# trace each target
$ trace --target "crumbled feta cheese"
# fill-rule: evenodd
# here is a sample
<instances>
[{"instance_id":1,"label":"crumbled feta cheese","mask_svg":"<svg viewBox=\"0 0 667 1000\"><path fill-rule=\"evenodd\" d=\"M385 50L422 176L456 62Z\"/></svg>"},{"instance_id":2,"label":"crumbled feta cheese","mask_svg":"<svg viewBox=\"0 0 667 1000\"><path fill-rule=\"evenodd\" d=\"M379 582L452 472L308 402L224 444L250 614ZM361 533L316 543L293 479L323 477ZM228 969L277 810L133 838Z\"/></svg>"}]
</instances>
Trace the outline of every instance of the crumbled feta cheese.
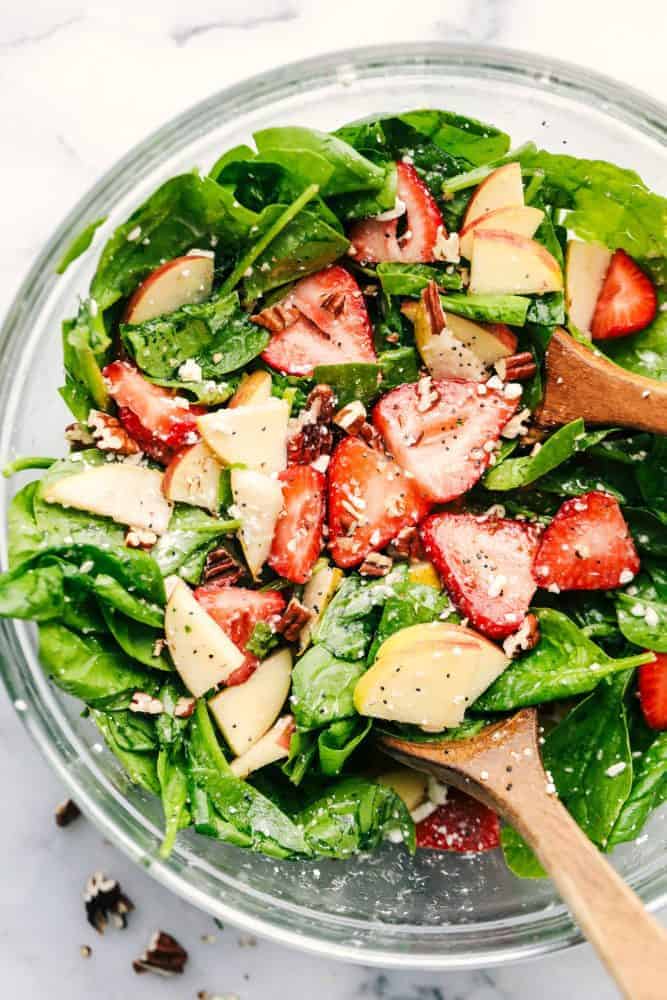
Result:
<instances>
[{"instance_id":1,"label":"crumbled feta cheese","mask_svg":"<svg viewBox=\"0 0 667 1000\"><path fill-rule=\"evenodd\" d=\"M194 359L190 358L182 363L178 369L178 374L179 378L186 382L198 382L202 380L202 368Z\"/></svg>"},{"instance_id":2,"label":"crumbled feta cheese","mask_svg":"<svg viewBox=\"0 0 667 1000\"><path fill-rule=\"evenodd\" d=\"M621 572L619 576L619 584L624 585L630 582L634 577L633 571L628 568L624 568Z\"/></svg>"},{"instance_id":3,"label":"crumbled feta cheese","mask_svg":"<svg viewBox=\"0 0 667 1000\"><path fill-rule=\"evenodd\" d=\"M627 766L626 762L620 761L606 769L605 773L608 777L612 778L617 776L624 772Z\"/></svg>"}]
</instances>

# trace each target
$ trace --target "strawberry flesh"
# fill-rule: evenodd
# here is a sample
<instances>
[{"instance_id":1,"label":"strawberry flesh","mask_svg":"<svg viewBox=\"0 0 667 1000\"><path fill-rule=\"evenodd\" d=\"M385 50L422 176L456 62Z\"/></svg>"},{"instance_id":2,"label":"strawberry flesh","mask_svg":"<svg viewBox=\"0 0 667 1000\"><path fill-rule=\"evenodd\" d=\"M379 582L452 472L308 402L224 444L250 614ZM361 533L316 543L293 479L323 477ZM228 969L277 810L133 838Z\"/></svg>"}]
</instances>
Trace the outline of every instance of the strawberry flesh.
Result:
<instances>
[{"instance_id":1,"label":"strawberry flesh","mask_svg":"<svg viewBox=\"0 0 667 1000\"><path fill-rule=\"evenodd\" d=\"M278 591L254 591L249 589L231 586L227 586L223 583L209 583L197 588L194 592L195 598L204 609L216 622L229 638L242 652L246 652L246 645L252 635L255 625L259 622L277 623L286 606L285 597ZM252 654L246 653L245 662L226 679L226 686L232 686L242 683L250 677L259 663L258 658Z\"/></svg>"},{"instance_id":2,"label":"strawberry flesh","mask_svg":"<svg viewBox=\"0 0 667 1000\"><path fill-rule=\"evenodd\" d=\"M655 661L640 666L638 673L640 705L647 725L656 730L662 730L667 729L667 653L655 653Z\"/></svg>"},{"instance_id":3,"label":"strawberry flesh","mask_svg":"<svg viewBox=\"0 0 667 1000\"><path fill-rule=\"evenodd\" d=\"M616 250L612 257L595 309L591 325L592 336L594 340L611 339L624 336L642 330L652 322L657 312L657 297L655 288L651 280L624 250Z\"/></svg>"},{"instance_id":4,"label":"strawberry flesh","mask_svg":"<svg viewBox=\"0 0 667 1000\"><path fill-rule=\"evenodd\" d=\"M278 519L268 562L272 569L281 576L295 583L304 583L309 579L313 566L320 554L323 544L323 528L325 513L325 497L326 481L325 476L308 465L293 465L280 474L283 485L284 508Z\"/></svg>"},{"instance_id":5,"label":"strawberry flesh","mask_svg":"<svg viewBox=\"0 0 667 1000\"><path fill-rule=\"evenodd\" d=\"M373 333L362 293L354 277L341 266L335 265L300 280L281 304L288 316L297 311L297 318L282 330L273 334L262 356L269 365L284 373L296 375L310 374L317 365L357 362L375 362L376 356L373 344ZM254 319L261 321L261 314Z\"/></svg>"},{"instance_id":6,"label":"strawberry flesh","mask_svg":"<svg viewBox=\"0 0 667 1000\"><path fill-rule=\"evenodd\" d=\"M418 848L458 852L483 852L497 848L500 844L500 824L498 816L486 806L455 788L447 787L447 801L438 807L432 814L416 824L416 842Z\"/></svg>"},{"instance_id":7,"label":"strawberry flesh","mask_svg":"<svg viewBox=\"0 0 667 1000\"><path fill-rule=\"evenodd\" d=\"M471 514L440 513L430 516L421 524L420 533L427 556L439 572L451 597L463 615L470 619L472 626L491 638L501 639L516 631L525 617L537 586L532 575L532 566L539 543L541 531L536 525L508 519L478 517Z\"/></svg>"},{"instance_id":8,"label":"strawberry flesh","mask_svg":"<svg viewBox=\"0 0 667 1000\"><path fill-rule=\"evenodd\" d=\"M534 575L539 586L557 592L561 590L592 590L616 588L628 582L639 571L640 561L623 515L616 499L602 492L594 491L564 502L545 531L534 564Z\"/></svg>"},{"instance_id":9,"label":"strawberry flesh","mask_svg":"<svg viewBox=\"0 0 667 1000\"><path fill-rule=\"evenodd\" d=\"M406 227L402 236L398 236L398 219L384 220L369 218L355 224L351 229L350 238L356 259L363 263L394 261L406 263L435 261L434 252L439 233L447 236L440 210L434 198L412 165L400 161L397 165L397 198L404 203L406 210Z\"/></svg>"},{"instance_id":10,"label":"strawberry flesh","mask_svg":"<svg viewBox=\"0 0 667 1000\"><path fill-rule=\"evenodd\" d=\"M370 552L380 550L404 528L418 523L428 511L430 504L422 497L415 484L393 460L353 436L343 440L336 448L329 467L329 546L333 559L338 566L346 568L360 564Z\"/></svg>"},{"instance_id":11,"label":"strawberry flesh","mask_svg":"<svg viewBox=\"0 0 667 1000\"><path fill-rule=\"evenodd\" d=\"M384 396L374 407L373 423L384 439L388 450L402 468L413 477L423 494L435 502L449 502L469 490L479 479L489 464L491 454L503 428L517 408L517 399L509 399L500 391L487 388L481 396L476 382L456 379L425 379L417 383L403 385Z\"/></svg>"}]
</instances>

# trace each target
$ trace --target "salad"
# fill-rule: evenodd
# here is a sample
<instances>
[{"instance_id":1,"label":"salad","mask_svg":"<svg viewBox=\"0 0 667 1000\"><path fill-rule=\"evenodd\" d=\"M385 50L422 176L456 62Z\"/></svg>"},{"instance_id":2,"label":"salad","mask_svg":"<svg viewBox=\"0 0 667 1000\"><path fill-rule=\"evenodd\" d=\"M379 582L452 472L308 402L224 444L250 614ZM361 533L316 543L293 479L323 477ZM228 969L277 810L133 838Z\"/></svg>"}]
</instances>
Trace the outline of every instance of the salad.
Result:
<instances>
[{"instance_id":1,"label":"salad","mask_svg":"<svg viewBox=\"0 0 667 1000\"><path fill-rule=\"evenodd\" d=\"M66 458L17 458L4 471L44 470L15 493L9 515L9 570L0 577L0 615L37 622L40 660L55 685L78 699L131 780L162 799L165 857L183 829L280 858L343 858L390 840L407 848L479 851L502 847L514 873L535 878L541 871L526 845L485 806L381 755L373 736L386 731L416 740L464 739L522 706L540 705L548 780L587 835L604 851L638 836L651 812L667 798L667 439L627 428L585 426L581 418L549 432L538 424L548 343L556 328L639 375L667 380L667 316L661 307L667 282L667 203L629 169L540 150L532 142L510 150L510 136L490 125L441 110L418 110L346 125L332 133L293 127L267 129L221 156L206 176L194 171L168 179L108 238L76 315L63 322L64 402L71 412ZM90 247L101 218L73 240L60 271Z\"/></svg>"}]
</instances>

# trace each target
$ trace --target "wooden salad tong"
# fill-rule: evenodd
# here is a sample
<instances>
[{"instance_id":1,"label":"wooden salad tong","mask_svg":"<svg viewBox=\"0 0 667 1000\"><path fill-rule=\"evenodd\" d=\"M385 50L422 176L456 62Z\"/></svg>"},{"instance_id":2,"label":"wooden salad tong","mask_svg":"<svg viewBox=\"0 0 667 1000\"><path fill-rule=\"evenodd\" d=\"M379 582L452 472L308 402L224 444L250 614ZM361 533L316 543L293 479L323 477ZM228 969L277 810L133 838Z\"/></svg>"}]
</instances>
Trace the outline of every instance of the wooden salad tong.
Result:
<instances>
[{"instance_id":1,"label":"wooden salad tong","mask_svg":"<svg viewBox=\"0 0 667 1000\"><path fill-rule=\"evenodd\" d=\"M554 427L582 417L586 424L626 427L667 435L667 383L647 378L620 367L599 353L575 340L562 329L556 329L550 341L545 358L546 382L543 400L535 415L536 423L543 427Z\"/></svg>"},{"instance_id":2,"label":"wooden salad tong","mask_svg":"<svg viewBox=\"0 0 667 1000\"><path fill-rule=\"evenodd\" d=\"M557 797L541 762L538 742L536 709L528 707L500 723L488 726L472 739L434 743L415 743L385 735L378 740L385 753L414 769L434 775L438 780L467 792L495 810L522 835L548 873L577 922L628 1000L664 1000L667 995L667 931L647 912L642 903L577 825Z\"/></svg>"}]
</instances>

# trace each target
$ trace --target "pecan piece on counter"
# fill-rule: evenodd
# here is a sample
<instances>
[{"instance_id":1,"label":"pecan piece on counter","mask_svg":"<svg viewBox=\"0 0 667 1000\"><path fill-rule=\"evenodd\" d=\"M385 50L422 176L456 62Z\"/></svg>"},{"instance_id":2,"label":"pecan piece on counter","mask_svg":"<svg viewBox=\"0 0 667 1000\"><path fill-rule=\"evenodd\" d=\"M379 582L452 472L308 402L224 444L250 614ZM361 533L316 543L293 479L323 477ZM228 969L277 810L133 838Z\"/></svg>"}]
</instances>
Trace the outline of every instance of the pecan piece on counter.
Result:
<instances>
[{"instance_id":1,"label":"pecan piece on counter","mask_svg":"<svg viewBox=\"0 0 667 1000\"><path fill-rule=\"evenodd\" d=\"M312 617L312 611L307 608L296 598L292 597L276 626L276 632L282 635L287 642L294 642L298 640L302 629L309 622Z\"/></svg>"},{"instance_id":2,"label":"pecan piece on counter","mask_svg":"<svg viewBox=\"0 0 667 1000\"><path fill-rule=\"evenodd\" d=\"M133 968L136 973L152 972L165 976L171 976L183 973L188 957L187 952L172 936L163 931L158 930L152 936L147 947L141 956L133 962Z\"/></svg>"},{"instance_id":3,"label":"pecan piece on counter","mask_svg":"<svg viewBox=\"0 0 667 1000\"><path fill-rule=\"evenodd\" d=\"M68 799L58 805L55 811L55 821L57 826L61 828L69 827L81 814L80 809L72 799Z\"/></svg>"},{"instance_id":4,"label":"pecan piece on counter","mask_svg":"<svg viewBox=\"0 0 667 1000\"><path fill-rule=\"evenodd\" d=\"M114 879L109 878L101 872L96 872L89 878L84 891L84 901L88 922L102 935L110 920L114 926L123 930L127 925L127 916L134 908L133 903L122 893L119 883Z\"/></svg>"}]
</instances>

